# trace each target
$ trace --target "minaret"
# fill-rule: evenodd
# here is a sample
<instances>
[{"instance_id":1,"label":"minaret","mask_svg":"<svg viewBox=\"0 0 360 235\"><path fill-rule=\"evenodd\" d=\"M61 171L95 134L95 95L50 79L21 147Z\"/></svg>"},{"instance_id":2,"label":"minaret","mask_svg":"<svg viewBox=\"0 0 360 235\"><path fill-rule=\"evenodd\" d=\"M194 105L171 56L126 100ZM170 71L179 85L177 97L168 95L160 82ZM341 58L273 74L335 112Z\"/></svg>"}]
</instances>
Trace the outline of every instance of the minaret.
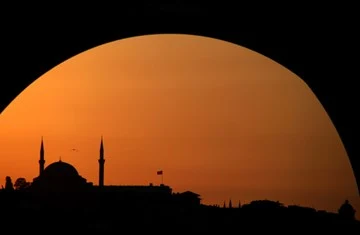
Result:
<instances>
[{"instance_id":1,"label":"minaret","mask_svg":"<svg viewBox=\"0 0 360 235\"><path fill-rule=\"evenodd\" d=\"M99 186L102 187L104 186L104 162L105 164L104 154L103 139L101 136L100 153L100 157L98 161L99 161Z\"/></svg>"},{"instance_id":2,"label":"minaret","mask_svg":"<svg viewBox=\"0 0 360 235\"><path fill-rule=\"evenodd\" d=\"M43 141L43 137L41 137L41 144L40 153L39 168L39 175L41 175L44 170L45 161L44 156L44 148Z\"/></svg>"}]
</instances>

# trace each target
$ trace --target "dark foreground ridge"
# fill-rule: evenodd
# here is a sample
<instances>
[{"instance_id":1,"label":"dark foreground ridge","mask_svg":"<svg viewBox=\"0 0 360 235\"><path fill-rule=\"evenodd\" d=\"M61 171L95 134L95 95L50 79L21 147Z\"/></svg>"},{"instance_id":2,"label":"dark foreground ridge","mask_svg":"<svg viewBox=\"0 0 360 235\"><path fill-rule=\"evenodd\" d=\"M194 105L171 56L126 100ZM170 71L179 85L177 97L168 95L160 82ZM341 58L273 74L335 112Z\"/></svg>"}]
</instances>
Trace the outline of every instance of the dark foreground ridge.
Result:
<instances>
[{"instance_id":1,"label":"dark foreground ridge","mask_svg":"<svg viewBox=\"0 0 360 235\"><path fill-rule=\"evenodd\" d=\"M119 234L124 231L131 232L164 233L168 234L194 232L217 232L223 234L245 231L251 232L264 231L270 232L319 231L339 231L343 234L360 234L360 221L346 217L346 213L331 213L300 206L285 206L281 203L268 200L259 200L234 208L214 206L199 204L186 198L184 193L182 197L177 193L167 197L149 195L127 191L117 193L113 191L102 191L98 189L90 194L49 194L40 196L30 192L22 191L0 191L1 224L3 230L10 232L33 234L33 232L40 234L45 233L50 234L67 232L72 234L74 232L81 234L88 233L103 234L108 232L112 234Z\"/></svg>"}]
</instances>

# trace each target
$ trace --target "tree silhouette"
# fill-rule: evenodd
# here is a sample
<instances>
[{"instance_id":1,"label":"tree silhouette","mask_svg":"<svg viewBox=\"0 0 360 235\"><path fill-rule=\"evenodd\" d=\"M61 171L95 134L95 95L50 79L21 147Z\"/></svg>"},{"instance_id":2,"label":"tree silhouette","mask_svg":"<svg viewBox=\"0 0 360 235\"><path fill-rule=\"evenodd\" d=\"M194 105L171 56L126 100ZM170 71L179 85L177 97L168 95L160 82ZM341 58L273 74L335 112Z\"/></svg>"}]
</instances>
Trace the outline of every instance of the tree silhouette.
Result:
<instances>
[{"instance_id":1,"label":"tree silhouette","mask_svg":"<svg viewBox=\"0 0 360 235\"><path fill-rule=\"evenodd\" d=\"M6 176L5 190L8 191L13 191L14 189L12 181L10 176Z\"/></svg>"},{"instance_id":2,"label":"tree silhouette","mask_svg":"<svg viewBox=\"0 0 360 235\"><path fill-rule=\"evenodd\" d=\"M344 218L347 219L351 219L351 220L355 219L355 213L356 211L349 202L350 201L346 200L345 201L341 206L338 211L338 214Z\"/></svg>"},{"instance_id":3,"label":"tree silhouette","mask_svg":"<svg viewBox=\"0 0 360 235\"><path fill-rule=\"evenodd\" d=\"M21 177L19 178L15 181L14 186L15 190L23 190L29 187L30 186L30 182L27 182L25 178Z\"/></svg>"}]
</instances>

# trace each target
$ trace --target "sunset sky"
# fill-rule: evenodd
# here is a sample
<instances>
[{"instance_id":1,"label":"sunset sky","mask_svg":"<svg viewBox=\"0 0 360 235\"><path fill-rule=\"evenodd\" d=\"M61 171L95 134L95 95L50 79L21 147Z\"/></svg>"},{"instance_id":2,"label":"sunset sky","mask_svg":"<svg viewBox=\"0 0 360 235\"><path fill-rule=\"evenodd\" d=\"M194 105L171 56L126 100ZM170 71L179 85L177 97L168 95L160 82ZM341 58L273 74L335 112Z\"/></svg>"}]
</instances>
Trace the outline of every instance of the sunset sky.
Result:
<instances>
[{"instance_id":1,"label":"sunset sky","mask_svg":"<svg viewBox=\"0 0 360 235\"><path fill-rule=\"evenodd\" d=\"M345 150L340 138L328 115L311 90L302 80L290 71L270 59L243 47L219 40L197 36L168 34L134 37L105 44L84 52L56 66L27 87L0 115L0 184L5 185L5 176L11 176L14 182L19 176L31 181L39 174L39 157L41 136L44 138L46 166L60 158L76 167L80 175L98 185L98 164L100 140L103 135L105 152L105 185L136 185L161 184L161 177L155 173L159 170L163 170L164 183L172 187L175 192L190 190L200 194L206 204L222 204L230 199L235 205L261 199L278 200L286 205L295 204L336 212L346 198L357 208L357 218L360 212L360 199L357 192L355 179Z\"/></svg>"}]
</instances>

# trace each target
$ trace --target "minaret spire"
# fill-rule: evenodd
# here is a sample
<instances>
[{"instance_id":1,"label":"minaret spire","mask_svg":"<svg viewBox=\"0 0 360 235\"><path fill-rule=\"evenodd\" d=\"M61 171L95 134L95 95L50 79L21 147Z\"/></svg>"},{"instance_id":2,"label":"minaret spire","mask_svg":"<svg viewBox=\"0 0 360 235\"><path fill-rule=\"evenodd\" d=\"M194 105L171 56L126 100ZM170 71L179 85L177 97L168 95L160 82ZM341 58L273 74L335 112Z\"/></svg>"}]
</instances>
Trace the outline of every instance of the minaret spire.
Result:
<instances>
[{"instance_id":1,"label":"minaret spire","mask_svg":"<svg viewBox=\"0 0 360 235\"><path fill-rule=\"evenodd\" d=\"M103 137L101 135L100 152L100 157L98 161L99 163L99 186L102 187L104 186L104 165L105 161L104 156Z\"/></svg>"},{"instance_id":2,"label":"minaret spire","mask_svg":"<svg viewBox=\"0 0 360 235\"><path fill-rule=\"evenodd\" d=\"M41 142L40 153L39 168L39 175L41 175L44 170L45 161L44 156L44 150L43 137L41 137Z\"/></svg>"},{"instance_id":3,"label":"minaret spire","mask_svg":"<svg viewBox=\"0 0 360 235\"><path fill-rule=\"evenodd\" d=\"M104 153L103 142L103 136L101 136L100 150L100 155Z\"/></svg>"}]
</instances>

